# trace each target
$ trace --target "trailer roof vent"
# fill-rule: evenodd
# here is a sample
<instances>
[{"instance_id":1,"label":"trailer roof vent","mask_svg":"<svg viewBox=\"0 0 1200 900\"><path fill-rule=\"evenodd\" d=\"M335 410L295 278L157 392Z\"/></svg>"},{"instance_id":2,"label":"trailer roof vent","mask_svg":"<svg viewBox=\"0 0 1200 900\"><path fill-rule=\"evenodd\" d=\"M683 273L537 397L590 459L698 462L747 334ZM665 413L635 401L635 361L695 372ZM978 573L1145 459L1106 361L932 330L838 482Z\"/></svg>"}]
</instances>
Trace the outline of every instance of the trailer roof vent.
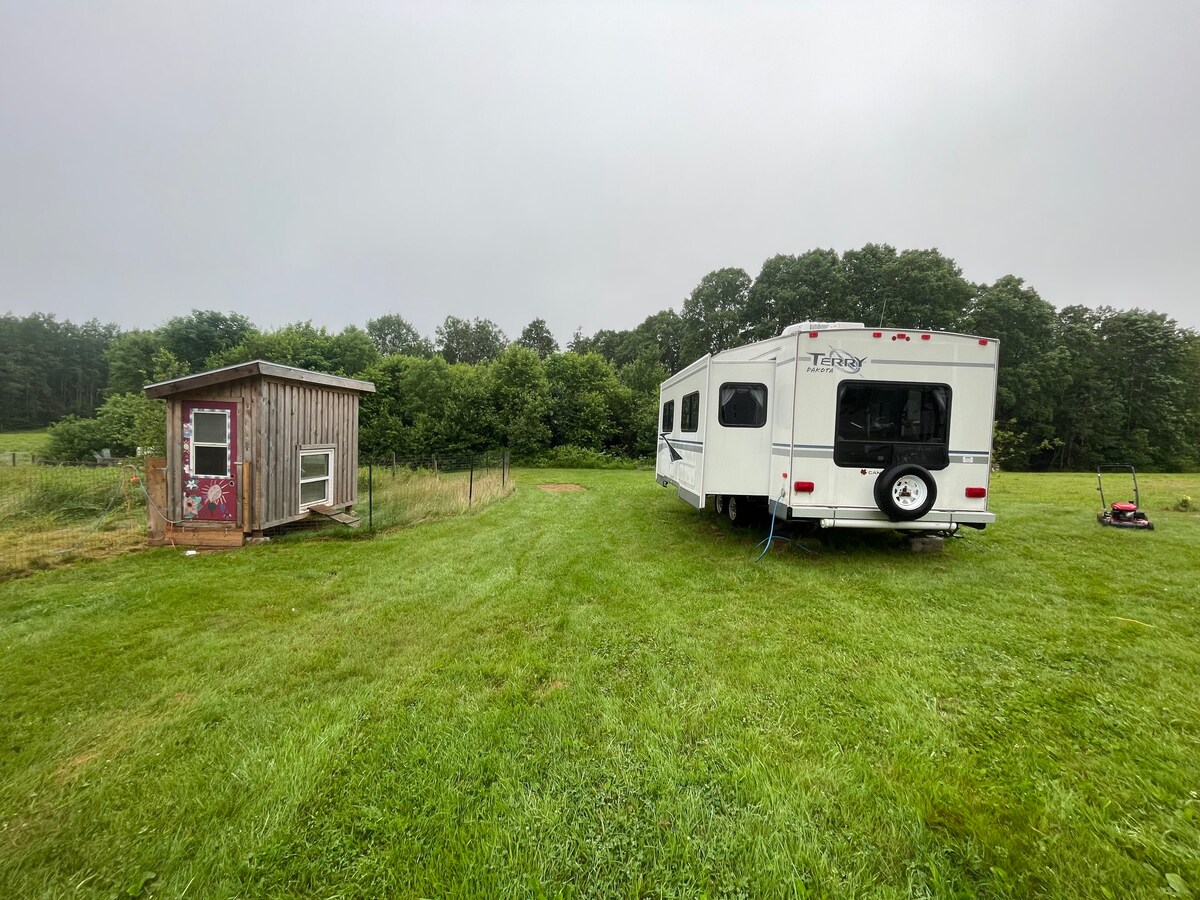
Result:
<instances>
[{"instance_id":1,"label":"trailer roof vent","mask_svg":"<svg viewBox=\"0 0 1200 900\"><path fill-rule=\"evenodd\" d=\"M860 329L865 326L860 322L833 322L805 321L786 326L780 336L787 336L795 333L817 331L844 329Z\"/></svg>"}]
</instances>

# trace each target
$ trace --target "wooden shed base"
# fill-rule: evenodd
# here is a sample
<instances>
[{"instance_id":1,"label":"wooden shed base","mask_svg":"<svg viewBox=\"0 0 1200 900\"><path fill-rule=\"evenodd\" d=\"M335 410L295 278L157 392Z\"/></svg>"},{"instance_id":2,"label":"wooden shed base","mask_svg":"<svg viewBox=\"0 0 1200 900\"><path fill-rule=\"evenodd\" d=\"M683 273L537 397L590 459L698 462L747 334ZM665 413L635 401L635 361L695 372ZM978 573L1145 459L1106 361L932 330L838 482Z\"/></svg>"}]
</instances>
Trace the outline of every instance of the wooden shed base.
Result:
<instances>
[{"instance_id":1,"label":"wooden shed base","mask_svg":"<svg viewBox=\"0 0 1200 900\"><path fill-rule=\"evenodd\" d=\"M243 545L245 536L240 526L230 525L209 525L189 523L178 525L168 526L162 536L150 535L148 543L152 546L173 545L210 549L239 547Z\"/></svg>"}]
</instances>

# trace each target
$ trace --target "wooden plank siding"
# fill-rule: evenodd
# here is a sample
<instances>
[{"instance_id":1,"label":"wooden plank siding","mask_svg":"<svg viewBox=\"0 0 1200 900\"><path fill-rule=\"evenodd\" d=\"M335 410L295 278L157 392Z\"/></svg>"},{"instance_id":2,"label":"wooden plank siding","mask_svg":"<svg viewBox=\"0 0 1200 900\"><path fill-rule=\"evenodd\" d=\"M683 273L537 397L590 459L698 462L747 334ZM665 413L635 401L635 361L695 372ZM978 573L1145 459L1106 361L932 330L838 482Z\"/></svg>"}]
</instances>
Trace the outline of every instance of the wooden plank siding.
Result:
<instances>
[{"instance_id":1,"label":"wooden plank siding","mask_svg":"<svg viewBox=\"0 0 1200 900\"><path fill-rule=\"evenodd\" d=\"M300 448L305 447L332 447L334 451L331 473L332 489L331 507L348 507L357 501L357 439L359 394L355 392L265 378L263 382L263 450L260 465L262 481L270 488L262 503L262 520L257 528L266 528L303 518L306 514L300 511L299 478Z\"/></svg>"}]
</instances>

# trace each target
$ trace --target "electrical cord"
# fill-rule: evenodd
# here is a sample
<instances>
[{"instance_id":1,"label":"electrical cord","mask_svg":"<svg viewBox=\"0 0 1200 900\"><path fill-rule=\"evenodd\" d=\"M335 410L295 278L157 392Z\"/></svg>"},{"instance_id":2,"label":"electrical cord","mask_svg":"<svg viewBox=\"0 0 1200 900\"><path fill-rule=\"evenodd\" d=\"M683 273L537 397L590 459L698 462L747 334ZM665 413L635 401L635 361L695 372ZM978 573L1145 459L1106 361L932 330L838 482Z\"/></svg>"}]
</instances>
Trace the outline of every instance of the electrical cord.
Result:
<instances>
[{"instance_id":1,"label":"electrical cord","mask_svg":"<svg viewBox=\"0 0 1200 900\"><path fill-rule=\"evenodd\" d=\"M185 520L173 520L152 500L145 485L145 479L133 463L125 463L118 467L117 484L105 508L90 530L85 534L71 547L53 551L58 554L65 554L73 552L81 547L101 526L117 500L122 494L123 480L126 470L133 472L131 480L138 485L146 500L148 507L152 508L165 522L171 525L177 525L184 524Z\"/></svg>"}]
</instances>

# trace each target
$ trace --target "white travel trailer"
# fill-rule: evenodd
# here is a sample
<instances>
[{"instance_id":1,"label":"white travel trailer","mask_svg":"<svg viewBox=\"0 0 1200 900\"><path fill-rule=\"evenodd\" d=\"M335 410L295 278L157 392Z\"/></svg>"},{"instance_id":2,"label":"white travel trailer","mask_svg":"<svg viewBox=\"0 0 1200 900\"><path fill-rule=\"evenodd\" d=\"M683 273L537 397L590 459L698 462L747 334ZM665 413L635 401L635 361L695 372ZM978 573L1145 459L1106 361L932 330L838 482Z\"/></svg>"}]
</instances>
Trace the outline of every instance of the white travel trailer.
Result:
<instances>
[{"instance_id":1,"label":"white travel trailer","mask_svg":"<svg viewBox=\"0 0 1200 900\"><path fill-rule=\"evenodd\" d=\"M876 528L953 533L961 525L982 528L996 519L987 507L999 346L994 339L926 330L872 329L857 323L803 322L788 327L777 337L701 358L662 383L656 479L698 509L712 500L717 513L739 522L755 505L786 521L804 521L825 528Z\"/></svg>"}]
</instances>

